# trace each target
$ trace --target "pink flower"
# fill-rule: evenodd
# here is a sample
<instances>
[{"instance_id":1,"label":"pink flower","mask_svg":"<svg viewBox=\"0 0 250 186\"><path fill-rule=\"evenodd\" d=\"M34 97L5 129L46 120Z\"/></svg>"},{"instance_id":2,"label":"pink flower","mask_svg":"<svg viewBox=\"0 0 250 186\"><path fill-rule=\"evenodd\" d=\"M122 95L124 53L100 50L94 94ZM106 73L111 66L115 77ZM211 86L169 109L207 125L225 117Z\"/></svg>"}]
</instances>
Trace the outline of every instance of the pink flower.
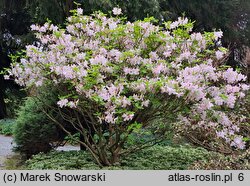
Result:
<instances>
[{"instance_id":1,"label":"pink flower","mask_svg":"<svg viewBox=\"0 0 250 186\"><path fill-rule=\"evenodd\" d=\"M39 26L33 24L30 26L31 30L36 31L40 30L39 29Z\"/></svg>"},{"instance_id":2,"label":"pink flower","mask_svg":"<svg viewBox=\"0 0 250 186\"><path fill-rule=\"evenodd\" d=\"M135 88L141 92L145 92L146 90L146 88L145 83L141 83Z\"/></svg>"},{"instance_id":3,"label":"pink flower","mask_svg":"<svg viewBox=\"0 0 250 186\"><path fill-rule=\"evenodd\" d=\"M243 137L236 137L235 139L234 137L233 143L232 141L231 146L234 146L240 149L244 149L245 147L245 143L242 138Z\"/></svg>"},{"instance_id":4,"label":"pink flower","mask_svg":"<svg viewBox=\"0 0 250 186\"><path fill-rule=\"evenodd\" d=\"M223 32L221 31L216 31L218 32L214 32L215 40L219 40L217 39L222 38L223 34Z\"/></svg>"},{"instance_id":5,"label":"pink flower","mask_svg":"<svg viewBox=\"0 0 250 186\"><path fill-rule=\"evenodd\" d=\"M237 93L241 90L240 89L238 86L226 85L226 88L225 86L227 93Z\"/></svg>"},{"instance_id":6,"label":"pink flower","mask_svg":"<svg viewBox=\"0 0 250 186\"><path fill-rule=\"evenodd\" d=\"M166 85L167 86L161 87L161 92L164 93L168 93L169 95L176 94L177 94L177 93L175 89L171 87Z\"/></svg>"},{"instance_id":7,"label":"pink flower","mask_svg":"<svg viewBox=\"0 0 250 186\"><path fill-rule=\"evenodd\" d=\"M178 20L179 24L184 25L188 23L188 19L186 18L178 17Z\"/></svg>"},{"instance_id":8,"label":"pink flower","mask_svg":"<svg viewBox=\"0 0 250 186\"><path fill-rule=\"evenodd\" d=\"M114 57L117 62L119 60L121 56L121 52L119 50L113 49L109 51L109 53L110 57Z\"/></svg>"},{"instance_id":9,"label":"pink flower","mask_svg":"<svg viewBox=\"0 0 250 186\"><path fill-rule=\"evenodd\" d=\"M148 107L150 102L149 100L146 100L142 102L142 106Z\"/></svg>"},{"instance_id":10,"label":"pink flower","mask_svg":"<svg viewBox=\"0 0 250 186\"><path fill-rule=\"evenodd\" d=\"M59 101L56 103L60 106L58 107L62 107L61 108L67 105L68 101L67 99L63 99Z\"/></svg>"},{"instance_id":11,"label":"pink flower","mask_svg":"<svg viewBox=\"0 0 250 186\"><path fill-rule=\"evenodd\" d=\"M180 56L181 59L189 59L189 58L191 55L190 51L187 51L183 52Z\"/></svg>"},{"instance_id":12,"label":"pink flower","mask_svg":"<svg viewBox=\"0 0 250 186\"><path fill-rule=\"evenodd\" d=\"M116 22L113 22L109 23L109 29L112 30L116 28L117 28L117 23Z\"/></svg>"},{"instance_id":13,"label":"pink flower","mask_svg":"<svg viewBox=\"0 0 250 186\"><path fill-rule=\"evenodd\" d=\"M99 96L105 101L109 100L111 96L108 91L104 88L105 89L103 89L98 93L98 97Z\"/></svg>"},{"instance_id":14,"label":"pink flower","mask_svg":"<svg viewBox=\"0 0 250 186\"><path fill-rule=\"evenodd\" d=\"M203 38L201 33L194 33L191 35L191 39L194 40L201 41Z\"/></svg>"},{"instance_id":15,"label":"pink flower","mask_svg":"<svg viewBox=\"0 0 250 186\"><path fill-rule=\"evenodd\" d=\"M139 69L137 68L131 68L125 67L123 70L126 76L127 74L134 75L138 75L139 73Z\"/></svg>"},{"instance_id":16,"label":"pink flower","mask_svg":"<svg viewBox=\"0 0 250 186\"><path fill-rule=\"evenodd\" d=\"M96 56L95 57L90 59L90 62L92 65L96 65L100 64L105 66L106 65L108 61L104 56L100 55Z\"/></svg>"},{"instance_id":17,"label":"pink flower","mask_svg":"<svg viewBox=\"0 0 250 186\"><path fill-rule=\"evenodd\" d=\"M202 111L210 109L214 106L213 105L210 101L211 100L205 99L203 100L202 101L202 102L199 107Z\"/></svg>"},{"instance_id":18,"label":"pink flower","mask_svg":"<svg viewBox=\"0 0 250 186\"><path fill-rule=\"evenodd\" d=\"M149 55L152 61L154 61L158 60L159 57L156 52L150 52Z\"/></svg>"},{"instance_id":19,"label":"pink flower","mask_svg":"<svg viewBox=\"0 0 250 186\"><path fill-rule=\"evenodd\" d=\"M171 52L173 51L166 51L162 54L166 57L170 57L171 56Z\"/></svg>"},{"instance_id":20,"label":"pink flower","mask_svg":"<svg viewBox=\"0 0 250 186\"><path fill-rule=\"evenodd\" d=\"M4 75L4 79L7 80L11 79L10 78L10 76L8 75Z\"/></svg>"},{"instance_id":21,"label":"pink flower","mask_svg":"<svg viewBox=\"0 0 250 186\"><path fill-rule=\"evenodd\" d=\"M105 120L106 122L114 124L115 123L115 119L113 115L113 113L109 113L105 116Z\"/></svg>"},{"instance_id":22,"label":"pink flower","mask_svg":"<svg viewBox=\"0 0 250 186\"><path fill-rule=\"evenodd\" d=\"M80 15L84 14L83 13L83 9L79 8L77 10L77 14Z\"/></svg>"},{"instance_id":23,"label":"pink flower","mask_svg":"<svg viewBox=\"0 0 250 186\"><path fill-rule=\"evenodd\" d=\"M63 66L61 70L63 70L61 72L62 76L63 74L65 78L68 79L72 79L76 76L75 75L73 71L72 67L68 66Z\"/></svg>"},{"instance_id":24,"label":"pink flower","mask_svg":"<svg viewBox=\"0 0 250 186\"><path fill-rule=\"evenodd\" d=\"M219 60L223 58L224 57L224 53L218 50L218 51L215 52L217 60Z\"/></svg>"},{"instance_id":25,"label":"pink flower","mask_svg":"<svg viewBox=\"0 0 250 186\"><path fill-rule=\"evenodd\" d=\"M232 122L230 120L224 113L220 112L220 115L218 119L218 123L223 125L226 126L231 126L232 124Z\"/></svg>"},{"instance_id":26,"label":"pink flower","mask_svg":"<svg viewBox=\"0 0 250 186\"><path fill-rule=\"evenodd\" d=\"M171 23L170 26L171 29L175 29L177 26L178 28L179 22L177 21L175 21Z\"/></svg>"},{"instance_id":27,"label":"pink flower","mask_svg":"<svg viewBox=\"0 0 250 186\"><path fill-rule=\"evenodd\" d=\"M122 107L124 108L131 105L131 101L125 97L123 97L122 102Z\"/></svg>"},{"instance_id":28,"label":"pink flower","mask_svg":"<svg viewBox=\"0 0 250 186\"><path fill-rule=\"evenodd\" d=\"M42 86L43 82L42 80L38 80L40 81L35 82L36 87Z\"/></svg>"},{"instance_id":29,"label":"pink flower","mask_svg":"<svg viewBox=\"0 0 250 186\"><path fill-rule=\"evenodd\" d=\"M129 121L133 119L134 115L135 114L125 114L125 112L122 116L124 121Z\"/></svg>"},{"instance_id":30,"label":"pink flower","mask_svg":"<svg viewBox=\"0 0 250 186\"><path fill-rule=\"evenodd\" d=\"M122 10L120 8L114 7L112 11L114 15L118 15L122 14Z\"/></svg>"},{"instance_id":31,"label":"pink flower","mask_svg":"<svg viewBox=\"0 0 250 186\"><path fill-rule=\"evenodd\" d=\"M214 98L215 104L220 106L221 105L223 104L223 99L221 97L217 96L215 97Z\"/></svg>"},{"instance_id":32,"label":"pink flower","mask_svg":"<svg viewBox=\"0 0 250 186\"><path fill-rule=\"evenodd\" d=\"M245 93L241 92L238 94L239 98L244 98L246 96Z\"/></svg>"},{"instance_id":33,"label":"pink flower","mask_svg":"<svg viewBox=\"0 0 250 186\"><path fill-rule=\"evenodd\" d=\"M236 101L236 97L233 95L229 95L227 101L226 102L229 108L234 108L235 103Z\"/></svg>"},{"instance_id":34,"label":"pink flower","mask_svg":"<svg viewBox=\"0 0 250 186\"><path fill-rule=\"evenodd\" d=\"M73 102L73 101L69 101L71 102L68 102L67 106L69 106L71 108L76 108L77 107L76 103Z\"/></svg>"},{"instance_id":35,"label":"pink flower","mask_svg":"<svg viewBox=\"0 0 250 186\"><path fill-rule=\"evenodd\" d=\"M231 68L228 68L224 73L223 71L222 77L229 83L233 83L237 80L237 76L239 74Z\"/></svg>"},{"instance_id":36,"label":"pink flower","mask_svg":"<svg viewBox=\"0 0 250 186\"><path fill-rule=\"evenodd\" d=\"M217 136L223 138L225 137L227 133L224 131L218 131L220 132L216 132Z\"/></svg>"},{"instance_id":37,"label":"pink flower","mask_svg":"<svg viewBox=\"0 0 250 186\"><path fill-rule=\"evenodd\" d=\"M250 86L245 84L242 84L241 87L243 91L249 90L250 88Z\"/></svg>"},{"instance_id":38,"label":"pink flower","mask_svg":"<svg viewBox=\"0 0 250 186\"><path fill-rule=\"evenodd\" d=\"M241 80L246 81L246 78L248 78L244 75L239 73L237 76L237 81L243 81Z\"/></svg>"},{"instance_id":39,"label":"pink flower","mask_svg":"<svg viewBox=\"0 0 250 186\"><path fill-rule=\"evenodd\" d=\"M158 75L162 72L166 70L166 67L161 63L158 65L154 68L153 67L152 73L153 71L153 74L157 76Z\"/></svg>"},{"instance_id":40,"label":"pink flower","mask_svg":"<svg viewBox=\"0 0 250 186\"><path fill-rule=\"evenodd\" d=\"M133 97L134 100L137 101L141 100L141 98L136 94L134 94Z\"/></svg>"}]
</instances>

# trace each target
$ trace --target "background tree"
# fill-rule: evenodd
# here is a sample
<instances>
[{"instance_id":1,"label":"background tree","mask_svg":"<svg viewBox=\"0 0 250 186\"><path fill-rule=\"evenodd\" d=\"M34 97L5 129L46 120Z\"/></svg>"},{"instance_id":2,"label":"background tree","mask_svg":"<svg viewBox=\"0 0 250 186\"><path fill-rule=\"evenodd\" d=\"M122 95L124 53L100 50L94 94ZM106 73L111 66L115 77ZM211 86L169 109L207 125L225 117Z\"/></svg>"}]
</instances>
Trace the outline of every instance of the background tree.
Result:
<instances>
[{"instance_id":1,"label":"background tree","mask_svg":"<svg viewBox=\"0 0 250 186\"><path fill-rule=\"evenodd\" d=\"M160 10L160 5L158 0L122 0L124 1L116 0L86 0L88 1L82 0L78 0L78 2L82 4L82 9L83 7L84 14L90 14L94 11L96 11L100 10L103 12L107 13L107 12L112 10L113 7L120 7L125 15L126 15L129 21L134 21L140 19L142 19L146 17L153 16L156 18L161 19L162 17Z\"/></svg>"},{"instance_id":2,"label":"background tree","mask_svg":"<svg viewBox=\"0 0 250 186\"><path fill-rule=\"evenodd\" d=\"M169 0L159 0L160 6L161 7L160 11L165 19L175 19L183 13L189 18L196 21L195 31L211 31L214 29L221 29L224 33L222 41L222 44L230 49L229 64L234 66L241 63L245 55L245 46L250 46L250 1L246 0L209 0L205 1L193 0L177 0L173 1Z\"/></svg>"},{"instance_id":3,"label":"background tree","mask_svg":"<svg viewBox=\"0 0 250 186\"><path fill-rule=\"evenodd\" d=\"M6 0L2 0L0 3L0 72L4 68L8 67L11 61L10 60L9 55L14 53L19 50L23 48L30 38L32 40L29 33L28 25L30 25L30 17L25 6L27 1L23 0L18 1L12 0L8 1ZM18 87L9 81L4 81L2 75L0 75L0 119L6 117L6 108L4 100L4 92L7 87L12 88Z\"/></svg>"},{"instance_id":4,"label":"background tree","mask_svg":"<svg viewBox=\"0 0 250 186\"><path fill-rule=\"evenodd\" d=\"M34 37L30 30L30 25L34 23L42 24L48 19L57 24L62 24L66 16L68 16L70 11L73 7L73 0L65 0L40 0L42 1L34 0L1 0L0 3L0 71L7 67L9 67L11 62L9 55L14 54L22 49L24 49L25 45L30 44L34 41ZM10 115L7 116L6 105L4 101L4 97L6 97L5 92L6 89L15 90L20 88L11 81L7 81L3 79L2 75L0 75L0 119L7 117L10 117Z\"/></svg>"}]
</instances>

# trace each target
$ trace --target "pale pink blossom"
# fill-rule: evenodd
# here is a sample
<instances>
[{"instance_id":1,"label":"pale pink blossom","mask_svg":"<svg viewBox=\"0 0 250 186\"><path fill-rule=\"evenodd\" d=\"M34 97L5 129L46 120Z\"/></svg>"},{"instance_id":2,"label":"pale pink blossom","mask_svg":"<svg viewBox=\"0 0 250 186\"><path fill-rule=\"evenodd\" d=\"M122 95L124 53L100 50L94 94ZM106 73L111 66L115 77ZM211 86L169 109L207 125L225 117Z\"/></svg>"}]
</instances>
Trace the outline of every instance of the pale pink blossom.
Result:
<instances>
[{"instance_id":1,"label":"pale pink blossom","mask_svg":"<svg viewBox=\"0 0 250 186\"><path fill-rule=\"evenodd\" d=\"M129 121L133 119L134 115L135 114L128 114L124 113L122 116L124 121Z\"/></svg>"},{"instance_id":2,"label":"pale pink blossom","mask_svg":"<svg viewBox=\"0 0 250 186\"><path fill-rule=\"evenodd\" d=\"M109 23L109 29L113 30L113 29L117 28L117 23L116 22L113 22Z\"/></svg>"},{"instance_id":3,"label":"pale pink blossom","mask_svg":"<svg viewBox=\"0 0 250 186\"><path fill-rule=\"evenodd\" d=\"M69 102L68 102L67 106L71 108L77 108L77 104L75 102L71 101Z\"/></svg>"},{"instance_id":4,"label":"pale pink blossom","mask_svg":"<svg viewBox=\"0 0 250 186\"><path fill-rule=\"evenodd\" d=\"M124 97L123 96L122 103L122 107L124 108L131 105L131 102L128 98Z\"/></svg>"},{"instance_id":5,"label":"pale pink blossom","mask_svg":"<svg viewBox=\"0 0 250 186\"><path fill-rule=\"evenodd\" d=\"M115 123L115 119L113 115L113 113L109 113L105 116L105 120L106 122L114 124Z\"/></svg>"},{"instance_id":6,"label":"pale pink blossom","mask_svg":"<svg viewBox=\"0 0 250 186\"><path fill-rule=\"evenodd\" d=\"M62 107L61 108L66 106L69 101L67 100L69 99L62 99L56 103L60 106L58 107Z\"/></svg>"},{"instance_id":7,"label":"pale pink blossom","mask_svg":"<svg viewBox=\"0 0 250 186\"><path fill-rule=\"evenodd\" d=\"M81 8L77 8L77 14L82 15L83 13L83 9Z\"/></svg>"},{"instance_id":8,"label":"pale pink blossom","mask_svg":"<svg viewBox=\"0 0 250 186\"><path fill-rule=\"evenodd\" d=\"M236 97L234 95L230 94L229 96L228 94L228 97L226 101L227 104L229 108L234 108L235 103L236 101Z\"/></svg>"},{"instance_id":9,"label":"pale pink blossom","mask_svg":"<svg viewBox=\"0 0 250 186\"><path fill-rule=\"evenodd\" d=\"M161 62L160 64L156 66L156 67L152 69L153 74L157 76L158 75L162 72L166 70L166 68Z\"/></svg>"},{"instance_id":10,"label":"pale pink blossom","mask_svg":"<svg viewBox=\"0 0 250 186\"><path fill-rule=\"evenodd\" d=\"M222 52L218 50L218 51L215 52L215 53L217 60L219 60L223 58L224 56L224 52Z\"/></svg>"},{"instance_id":11,"label":"pale pink blossom","mask_svg":"<svg viewBox=\"0 0 250 186\"><path fill-rule=\"evenodd\" d=\"M114 15L118 15L122 14L122 12L121 8L114 7L112 11Z\"/></svg>"},{"instance_id":12,"label":"pale pink blossom","mask_svg":"<svg viewBox=\"0 0 250 186\"><path fill-rule=\"evenodd\" d=\"M224 102L222 98L218 96L214 97L215 104L221 106L223 103Z\"/></svg>"},{"instance_id":13,"label":"pale pink blossom","mask_svg":"<svg viewBox=\"0 0 250 186\"><path fill-rule=\"evenodd\" d=\"M216 136L223 138L225 137L227 133L224 131L219 131L215 133L218 135Z\"/></svg>"},{"instance_id":14,"label":"pale pink blossom","mask_svg":"<svg viewBox=\"0 0 250 186\"><path fill-rule=\"evenodd\" d=\"M245 147L245 143L242 138L243 137L237 136L239 137L234 138L233 142L231 143L231 147L232 146L236 147L240 149L244 149Z\"/></svg>"},{"instance_id":15,"label":"pale pink blossom","mask_svg":"<svg viewBox=\"0 0 250 186\"><path fill-rule=\"evenodd\" d=\"M149 100L146 100L142 102L142 106L148 107L150 102Z\"/></svg>"},{"instance_id":16,"label":"pale pink blossom","mask_svg":"<svg viewBox=\"0 0 250 186\"><path fill-rule=\"evenodd\" d=\"M193 40L202 41L203 37L201 33L194 33L192 34L191 35L191 39Z\"/></svg>"},{"instance_id":17,"label":"pale pink blossom","mask_svg":"<svg viewBox=\"0 0 250 186\"><path fill-rule=\"evenodd\" d=\"M221 31L216 31L218 32L214 32L215 40L217 40L221 38L222 38L223 34L223 32Z\"/></svg>"},{"instance_id":18,"label":"pale pink blossom","mask_svg":"<svg viewBox=\"0 0 250 186\"><path fill-rule=\"evenodd\" d=\"M108 61L104 56L100 55L96 56L95 58L91 58L90 61L91 64L94 65L103 64L101 65L106 65Z\"/></svg>"},{"instance_id":19,"label":"pale pink blossom","mask_svg":"<svg viewBox=\"0 0 250 186\"><path fill-rule=\"evenodd\" d=\"M222 77L229 83L235 83L233 82L237 81L237 79L238 73L231 68L228 68L224 73L223 71Z\"/></svg>"},{"instance_id":20,"label":"pale pink blossom","mask_svg":"<svg viewBox=\"0 0 250 186\"><path fill-rule=\"evenodd\" d=\"M10 78L10 76L8 75L4 75L4 79L7 80L11 79Z\"/></svg>"}]
</instances>

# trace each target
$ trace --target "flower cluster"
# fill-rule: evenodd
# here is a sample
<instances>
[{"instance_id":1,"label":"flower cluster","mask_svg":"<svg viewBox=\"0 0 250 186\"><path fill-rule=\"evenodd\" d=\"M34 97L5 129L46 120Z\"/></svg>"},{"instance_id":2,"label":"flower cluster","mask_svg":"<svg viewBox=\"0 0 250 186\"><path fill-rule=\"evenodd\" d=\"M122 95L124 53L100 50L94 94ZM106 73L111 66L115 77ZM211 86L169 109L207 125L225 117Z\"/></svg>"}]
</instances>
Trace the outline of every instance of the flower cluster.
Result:
<instances>
[{"instance_id":1,"label":"flower cluster","mask_svg":"<svg viewBox=\"0 0 250 186\"><path fill-rule=\"evenodd\" d=\"M83 102L96 103L93 107L93 114L99 122L119 125L130 124L136 120L141 110L152 106L152 99L164 99L167 104L170 96L184 100L184 104L189 108L189 112L179 112L181 121L187 125L196 125L200 127L213 127L219 137L223 138L234 146L244 148L242 137L237 135L239 123L231 121L229 116L222 110L233 108L239 99L243 98L249 86L244 83L246 77L231 68L218 68L213 65L225 55L225 49L216 47L214 43L222 37L223 32L199 33L191 33L193 26L187 18L180 18L176 21L166 23L164 28L154 25L149 17L143 21L126 22L118 17L108 17L101 13L96 13L91 16L84 16L81 9L77 9L72 17L68 17L66 30L48 23L42 26L32 25L31 27L40 41L40 45L30 45L26 47L26 56L17 63L13 63L8 75L15 77L15 81L22 86L41 86L47 83L60 87L66 87L61 93L64 98L58 101L58 107L68 107L76 109L84 106ZM120 8L113 8L113 14L118 15L122 13Z\"/></svg>"}]
</instances>

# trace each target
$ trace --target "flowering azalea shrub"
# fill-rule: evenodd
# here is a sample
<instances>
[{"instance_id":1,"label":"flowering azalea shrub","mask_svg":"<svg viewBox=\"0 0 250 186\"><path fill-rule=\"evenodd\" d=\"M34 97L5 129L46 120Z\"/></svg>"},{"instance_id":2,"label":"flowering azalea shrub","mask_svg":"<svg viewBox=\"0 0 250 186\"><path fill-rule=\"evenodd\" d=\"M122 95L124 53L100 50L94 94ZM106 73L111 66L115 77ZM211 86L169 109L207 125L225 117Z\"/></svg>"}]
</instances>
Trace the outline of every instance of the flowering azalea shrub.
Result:
<instances>
[{"instance_id":1,"label":"flowering azalea shrub","mask_svg":"<svg viewBox=\"0 0 250 186\"><path fill-rule=\"evenodd\" d=\"M180 18L174 22L166 22L163 27L155 25L156 20L147 17L144 21L129 22L119 16L123 12L118 8L114 8L113 12L114 16L108 17L104 13L97 12L90 16L84 16L81 9L75 10L73 15L67 19L66 29L61 29L48 22L42 26L32 25L31 29L36 32L36 36L39 41L35 44L26 46L26 55L18 62L13 63L6 78L14 77L16 82L22 86L28 87L49 85L57 88L60 93L56 108L63 118L70 122L84 137L84 141L80 141L91 153L100 165L111 165L118 161L120 156L143 147L145 143L130 149L125 147L126 141L133 132L142 131L149 126L154 118L166 118L168 122L178 122L187 127L199 127L213 129L216 133L218 138L223 138L232 146L239 148L244 148L243 136L236 135L239 130L238 124L245 118L229 115L228 111L234 107L240 99L244 98L245 93L250 87L244 83L247 77L232 69L218 64L224 57L227 50L214 44L224 35L221 31L216 32L192 33L193 23L185 18ZM162 130L160 126L155 128L156 136ZM52 120L57 121L48 115Z\"/></svg>"}]
</instances>

